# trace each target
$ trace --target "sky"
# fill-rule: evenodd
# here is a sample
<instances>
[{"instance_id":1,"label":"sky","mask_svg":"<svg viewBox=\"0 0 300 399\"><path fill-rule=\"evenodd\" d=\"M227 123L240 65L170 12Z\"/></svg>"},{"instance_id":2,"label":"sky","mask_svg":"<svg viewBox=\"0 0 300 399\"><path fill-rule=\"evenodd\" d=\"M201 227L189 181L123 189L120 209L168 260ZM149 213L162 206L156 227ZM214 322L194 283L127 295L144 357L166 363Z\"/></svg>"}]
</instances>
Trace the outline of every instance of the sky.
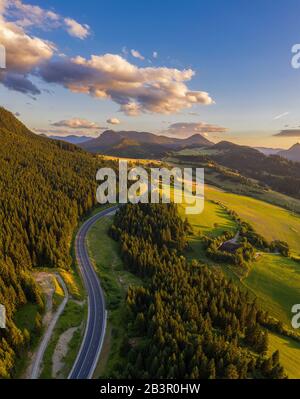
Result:
<instances>
[{"instance_id":1,"label":"sky","mask_svg":"<svg viewBox=\"0 0 300 399\"><path fill-rule=\"evenodd\" d=\"M227 140L246 145L286 148L300 140L300 69L292 67L292 47L300 41L299 19L300 5L299 0L226 0L163 0L60 1L56 0L0 0L0 43L6 50L6 69L0 69L0 104L11 110L32 129L39 133L62 135L72 134L96 136L105 129L146 131L179 137L200 133L213 141Z\"/></svg>"}]
</instances>

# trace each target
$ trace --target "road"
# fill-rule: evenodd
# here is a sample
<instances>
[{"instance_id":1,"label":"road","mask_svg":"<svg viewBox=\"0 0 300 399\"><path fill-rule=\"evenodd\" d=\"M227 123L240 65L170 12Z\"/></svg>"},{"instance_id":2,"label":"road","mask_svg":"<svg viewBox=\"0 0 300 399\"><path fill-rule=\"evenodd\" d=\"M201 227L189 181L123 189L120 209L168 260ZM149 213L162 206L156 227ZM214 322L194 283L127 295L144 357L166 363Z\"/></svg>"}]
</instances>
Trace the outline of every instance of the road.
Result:
<instances>
[{"instance_id":1,"label":"road","mask_svg":"<svg viewBox=\"0 0 300 399\"><path fill-rule=\"evenodd\" d=\"M64 298L62 302L59 306L46 331L44 335L41 343L36 354L31 374L31 379L38 379L41 371L41 366L45 351L47 347L51 337L56 324L64 309L68 301L69 297L67 288L63 280L59 274L56 274L56 278L57 278L64 292Z\"/></svg>"},{"instance_id":2,"label":"road","mask_svg":"<svg viewBox=\"0 0 300 399\"><path fill-rule=\"evenodd\" d=\"M100 219L116 210L119 207L115 206L102 211L98 213L86 221L81 227L75 239L75 246L77 262L83 278L85 288L87 293L88 303L88 314L84 337L78 355L68 378L71 379L91 379L95 370L102 347L105 335L106 325L106 319L107 313L105 307L105 301L103 292L97 275L89 257L86 242L87 235L91 227Z\"/></svg>"}]
</instances>

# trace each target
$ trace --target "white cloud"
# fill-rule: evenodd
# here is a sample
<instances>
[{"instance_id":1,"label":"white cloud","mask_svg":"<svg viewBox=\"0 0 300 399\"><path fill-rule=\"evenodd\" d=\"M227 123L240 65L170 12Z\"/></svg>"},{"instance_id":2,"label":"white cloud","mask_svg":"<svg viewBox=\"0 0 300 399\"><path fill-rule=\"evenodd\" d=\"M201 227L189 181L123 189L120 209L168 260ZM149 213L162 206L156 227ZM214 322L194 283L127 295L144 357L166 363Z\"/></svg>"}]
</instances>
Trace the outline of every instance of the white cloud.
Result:
<instances>
[{"instance_id":1,"label":"white cloud","mask_svg":"<svg viewBox=\"0 0 300 399\"><path fill-rule=\"evenodd\" d=\"M82 25L73 19L69 18L65 18L64 21L67 27L67 30L70 35L81 39L85 39L90 33L90 27L87 25Z\"/></svg>"},{"instance_id":2,"label":"white cloud","mask_svg":"<svg viewBox=\"0 0 300 399\"><path fill-rule=\"evenodd\" d=\"M111 118L107 120L107 123L114 125L119 125L121 123L119 119L115 118Z\"/></svg>"},{"instance_id":3,"label":"white cloud","mask_svg":"<svg viewBox=\"0 0 300 399\"><path fill-rule=\"evenodd\" d=\"M100 129L100 126L94 122L89 121L85 119L77 118L73 118L68 120L63 120L53 123L52 122L52 126L59 127L64 127L74 129Z\"/></svg>"},{"instance_id":4,"label":"white cloud","mask_svg":"<svg viewBox=\"0 0 300 399\"><path fill-rule=\"evenodd\" d=\"M210 124L202 122L194 123L181 122L179 123L175 123L171 124L165 132L165 133L179 136L190 136L190 135L199 133L205 136L206 137L208 137L210 133L224 133L228 131L228 129L224 127L212 124Z\"/></svg>"},{"instance_id":5,"label":"white cloud","mask_svg":"<svg viewBox=\"0 0 300 399\"><path fill-rule=\"evenodd\" d=\"M26 73L30 71L35 67L44 61L49 59L52 57L55 47L52 43L34 36L31 36L26 33L22 27L19 27L10 22L5 21L0 19L0 42L6 49L6 58L7 70L15 72Z\"/></svg>"},{"instance_id":6,"label":"white cloud","mask_svg":"<svg viewBox=\"0 0 300 399\"><path fill-rule=\"evenodd\" d=\"M65 18L53 11L42 8L39 6L29 4L25 4L20 0L0 0L0 11L14 21L14 24L27 30L31 27L38 28L46 30L60 28L65 28L70 35L84 40L90 33L90 29L88 25L83 25L71 18Z\"/></svg>"},{"instance_id":7,"label":"white cloud","mask_svg":"<svg viewBox=\"0 0 300 399\"><path fill-rule=\"evenodd\" d=\"M154 51L153 54L153 58L156 58L154 59L158 58L158 52Z\"/></svg>"},{"instance_id":8,"label":"white cloud","mask_svg":"<svg viewBox=\"0 0 300 399\"><path fill-rule=\"evenodd\" d=\"M19 0L0 0L0 43L6 48L6 69L0 72L0 82L8 88L20 92L35 95L41 92L30 80L29 75L32 74L38 75L38 68L42 63L46 63L57 51L56 47L53 43L30 34L28 30L31 26L47 28L55 28L63 26L62 18L57 14L52 11L45 10L40 7L28 4L24 4Z\"/></svg>"},{"instance_id":9,"label":"white cloud","mask_svg":"<svg viewBox=\"0 0 300 399\"><path fill-rule=\"evenodd\" d=\"M140 68L119 55L113 54L93 55L88 59L79 56L71 59L61 54L53 43L28 33L28 23L23 23L26 18L32 22L39 16L42 21L57 23L57 14L44 10L39 7L25 5L19 0L17 0L15 9L22 14L14 15L17 20L13 21L10 13L9 22L0 13L0 43L6 47L7 59L7 69L0 72L0 82L10 89L33 95L38 95L40 91L31 80L31 76L42 78L45 82L58 84L75 93L83 93L99 99L109 99L120 105L120 110L128 115L134 116L144 113L150 113L173 114L197 104L209 105L214 102L208 93L204 91L193 91L188 88L187 84L193 77L195 73L192 69L179 69L163 67L148 67ZM70 19L70 33L81 38L85 37L89 31L87 26L83 26ZM6 17L7 9L4 4L12 4L12 0L7 3L0 0L0 5ZM60 28L66 19L59 18Z\"/></svg>"},{"instance_id":10,"label":"white cloud","mask_svg":"<svg viewBox=\"0 0 300 399\"><path fill-rule=\"evenodd\" d=\"M133 102L129 102L125 104L121 104L120 110L126 114L126 115L131 116L138 116L141 112L141 108L137 103Z\"/></svg>"},{"instance_id":11,"label":"white cloud","mask_svg":"<svg viewBox=\"0 0 300 399\"><path fill-rule=\"evenodd\" d=\"M3 15L4 12L7 6L6 0L0 0L0 16Z\"/></svg>"},{"instance_id":12,"label":"white cloud","mask_svg":"<svg viewBox=\"0 0 300 399\"><path fill-rule=\"evenodd\" d=\"M181 70L163 67L152 67L140 68L130 63L119 55L111 54L104 55L92 55L90 59L79 57L69 59L65 57L43 65L40 71L41 76L46 82L60 84L72 91L78 93L85 93L97 98L108 98L119 104L122 111L129 115L133 116L146 112L168 114L176 113L185 108L189 108L196 104L208 105L214 102L207 92L189 90L185 82L190 81L194 75L194 71L190 69Z\"/></svg>"},{"instance_id":13,"label":"white cloud","mask_svg":"<svg viewBox=\"0 0 300 399\"><path fill-rule=\"evenodd\" d=\"M7 68L0 73L0 82L8 88L14 90L24 93L29 93L35 95L40 93L40 90L29 80L28 75L31 72L42 63L47 61L53 56L55 49L55 45L49 41L43 40L37 37L28 35L21 26L18 26L11 22L6 22L4 18L0 14L0 43L6 48L6 64Z\"/></svg>"},{"instance_id":14,"label":"white cloud","mask_svg":"<svg viewBox=\"0 0 300 399\"><path fill-rule=\"evenodd\" d=\"M138 51L133 49L131 49L131 55L135 58L137 58L141 60L145 60L145 57L141 55L142 54Z\"/></svg>"},{"instance_id":15,"label":"white cloud","mask_svg":"<svg viewBox=\"0 0 300 399\"><path fill-rule=\"evenodd\" d=\"M55 27L59 26L60 16L56 13L50 10L47 10L35 5L25 4L20 0L6 0L6 11L11 18L12 16L15 20L15 24L24 28L32 26L43 28Z\"/></svg>"},{"instance_id":16,"label":"white cloud","mask_svg":"<svg viewBox=\"0 0 300 399\"><path fill-rule=\"evenodd\" d=\"M290 114L290 112L285 112L283 113L278 115L273 118L275 120L281 119L282 118Z\"/></svg>"}]
</instances>

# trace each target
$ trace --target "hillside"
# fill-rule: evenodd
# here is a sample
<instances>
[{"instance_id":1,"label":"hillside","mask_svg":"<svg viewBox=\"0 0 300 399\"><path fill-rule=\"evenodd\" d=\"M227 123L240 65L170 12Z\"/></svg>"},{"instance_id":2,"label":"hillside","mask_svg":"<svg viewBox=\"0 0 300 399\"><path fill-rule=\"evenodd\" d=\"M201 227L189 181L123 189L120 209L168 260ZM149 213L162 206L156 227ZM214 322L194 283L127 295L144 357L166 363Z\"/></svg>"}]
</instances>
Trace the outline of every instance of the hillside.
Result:
<instances>
[{"instance_id":1,"label":"hillside","mask_svg":"<svg viewBox=\"0 0 300 399\"><path fill-rule=\"evenodd\" d=\"M110 232L111 237L120 242L119 250L127 270L141 278L141 286L129 286L127 294L127 306L129 310L126 320L127 326L123 339L121 357L113 374L116 378L181 378L200 379L277 378L284 378L285 372L280 364L278 353L268 361L266 354L268 347L268 333L261 326L268 328L270 323L268 315L262 311L246 292L237 288L233 282L228 280L220 273L196 261L189 262L184 256L191 225L179 217L176 206L170 204L162 206L143 204L135 206L129 205L122 207L115 216Z\"/></svg>"},{"instance_id":2,"label":"hillside","mask_svg":"<svg viewBox=\"0 0 300 399\"><path fill-rule=\"evenodd\" d=\"M280 238L288 241L295 254L300 254L298 235L300 224L297 215L255 199L224 192L208 185L206 188L204 213L196 215L188 215L187 218L192 227L193 233L189 236L190 246L187 255L189 259L197 259L209 264L211 268L221 271L229 278L233 279L236 285L255 296L258 304L273 317L281 321L286 327L290 329L291 309L292 305L297 302L300 290L299 263L289 258L270 253L260 253L259 257L251 263L248 274L242 279L236 275L238 269L234 266L222 263L218 265L207 257L202 240L203 234L213 237L224 234L225 231L236 232L238 228L235 222L226 211L222 204L226 205L227 209L233 209L243 220L247 220L253 227L269 241ZM299 360L300 356L300 342L287 337L269 333L269 354L279 349L281 362L290 378L300 378ZM178 207L182 219L186 218L185 210L186 204L182 204Z\"/></svg>"},{"instance_id":3,"label":"hillside","mask_svg":"<svg viewBox=\"0 0 300 399\"><path fill-rule=\"evenodd\" d=\"M273 155L267 156L255 149L250 147L238 145L227 141L223 141L214 145L193 150L193 154L188 154L184 152L173 153L173 157L188 164L192 162L195 165L211 164L215 168L220 169L219 166L230 168L231 171L252 179L264 186L272 189L281 193L289 195L296 198L300 198L300 163L290 161L277 155Z\"/></svg>"},{"instance_id":4,"label":"hillside","mask_svg":"<svg viewBox=\"0 0 300 399\"><path fill-rule=\"evenodd\" d=\"M276 154L291 161L298 162L300 162L300 143L296 143L296 144L291 147L291 148L287 150L283 150L277 153L279 154Z\"/></svg>"},{"instance_id":5,"label":"hillside","mask_svg":"<svg viewBox=\"0 0 300 399\"><path fill-rule=\"evenodd\" d=\"M90 152L108 155L135 158L161 158L168 152L172 150L178 150L195 146L209 146L213 144L208 140L199 134L194 135L186 139L181 139L163 136L159 136L148 132L124 131L115 132L111 130L107 130L97 138L93 139L80 144L80 147Z\"/></svg>"},{"instance_id":6,"label":"hillside","mask_svg":"<svg viewBox=\"0 0 300 399\"><path fill-rule=\"evenodd\" d=\"M0 107L0 270L0 303L6 306L7 318L7 330L0 330L0 377L10 377L14 371L16 356L21 357L32 339L28 331L18 329L14 320L17 311L27 304L32 303L38 306L33 330L38 334L41 326L39 313L43 306L39 291L31 276L30 271L34 266L68 268L72 264L69 252L72 235L79 218L95 204L95 190L96 184L94 177L100 161L71 144L55 141L33 134L9 112Z\"/></svg>"}]
</instances>

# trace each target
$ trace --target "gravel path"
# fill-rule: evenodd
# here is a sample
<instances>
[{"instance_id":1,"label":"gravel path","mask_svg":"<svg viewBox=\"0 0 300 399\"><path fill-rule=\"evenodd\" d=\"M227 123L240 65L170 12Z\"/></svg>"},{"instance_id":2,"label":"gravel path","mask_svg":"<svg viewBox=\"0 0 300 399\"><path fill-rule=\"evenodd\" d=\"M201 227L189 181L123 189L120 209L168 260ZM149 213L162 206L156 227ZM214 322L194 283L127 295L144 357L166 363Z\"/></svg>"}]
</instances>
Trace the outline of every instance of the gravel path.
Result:
<instances>
[{"instance_id":1,"label":"gravel path","mask_svg":"<svg viewBox=\"0 0 300 399\"><path fill-rule=\"evenodd\" d=\"M41 342L37 353L35 359L33 366L31 375L31 379L38 379L41 371L41 366L44 354L56 324L66 305L69 299L69 296L67 288L63 280L59 274L55 274L64 291L64 298L62 302L59 306L57 310L49 324L49 325Z\"/></svg>"}]
</instances>

